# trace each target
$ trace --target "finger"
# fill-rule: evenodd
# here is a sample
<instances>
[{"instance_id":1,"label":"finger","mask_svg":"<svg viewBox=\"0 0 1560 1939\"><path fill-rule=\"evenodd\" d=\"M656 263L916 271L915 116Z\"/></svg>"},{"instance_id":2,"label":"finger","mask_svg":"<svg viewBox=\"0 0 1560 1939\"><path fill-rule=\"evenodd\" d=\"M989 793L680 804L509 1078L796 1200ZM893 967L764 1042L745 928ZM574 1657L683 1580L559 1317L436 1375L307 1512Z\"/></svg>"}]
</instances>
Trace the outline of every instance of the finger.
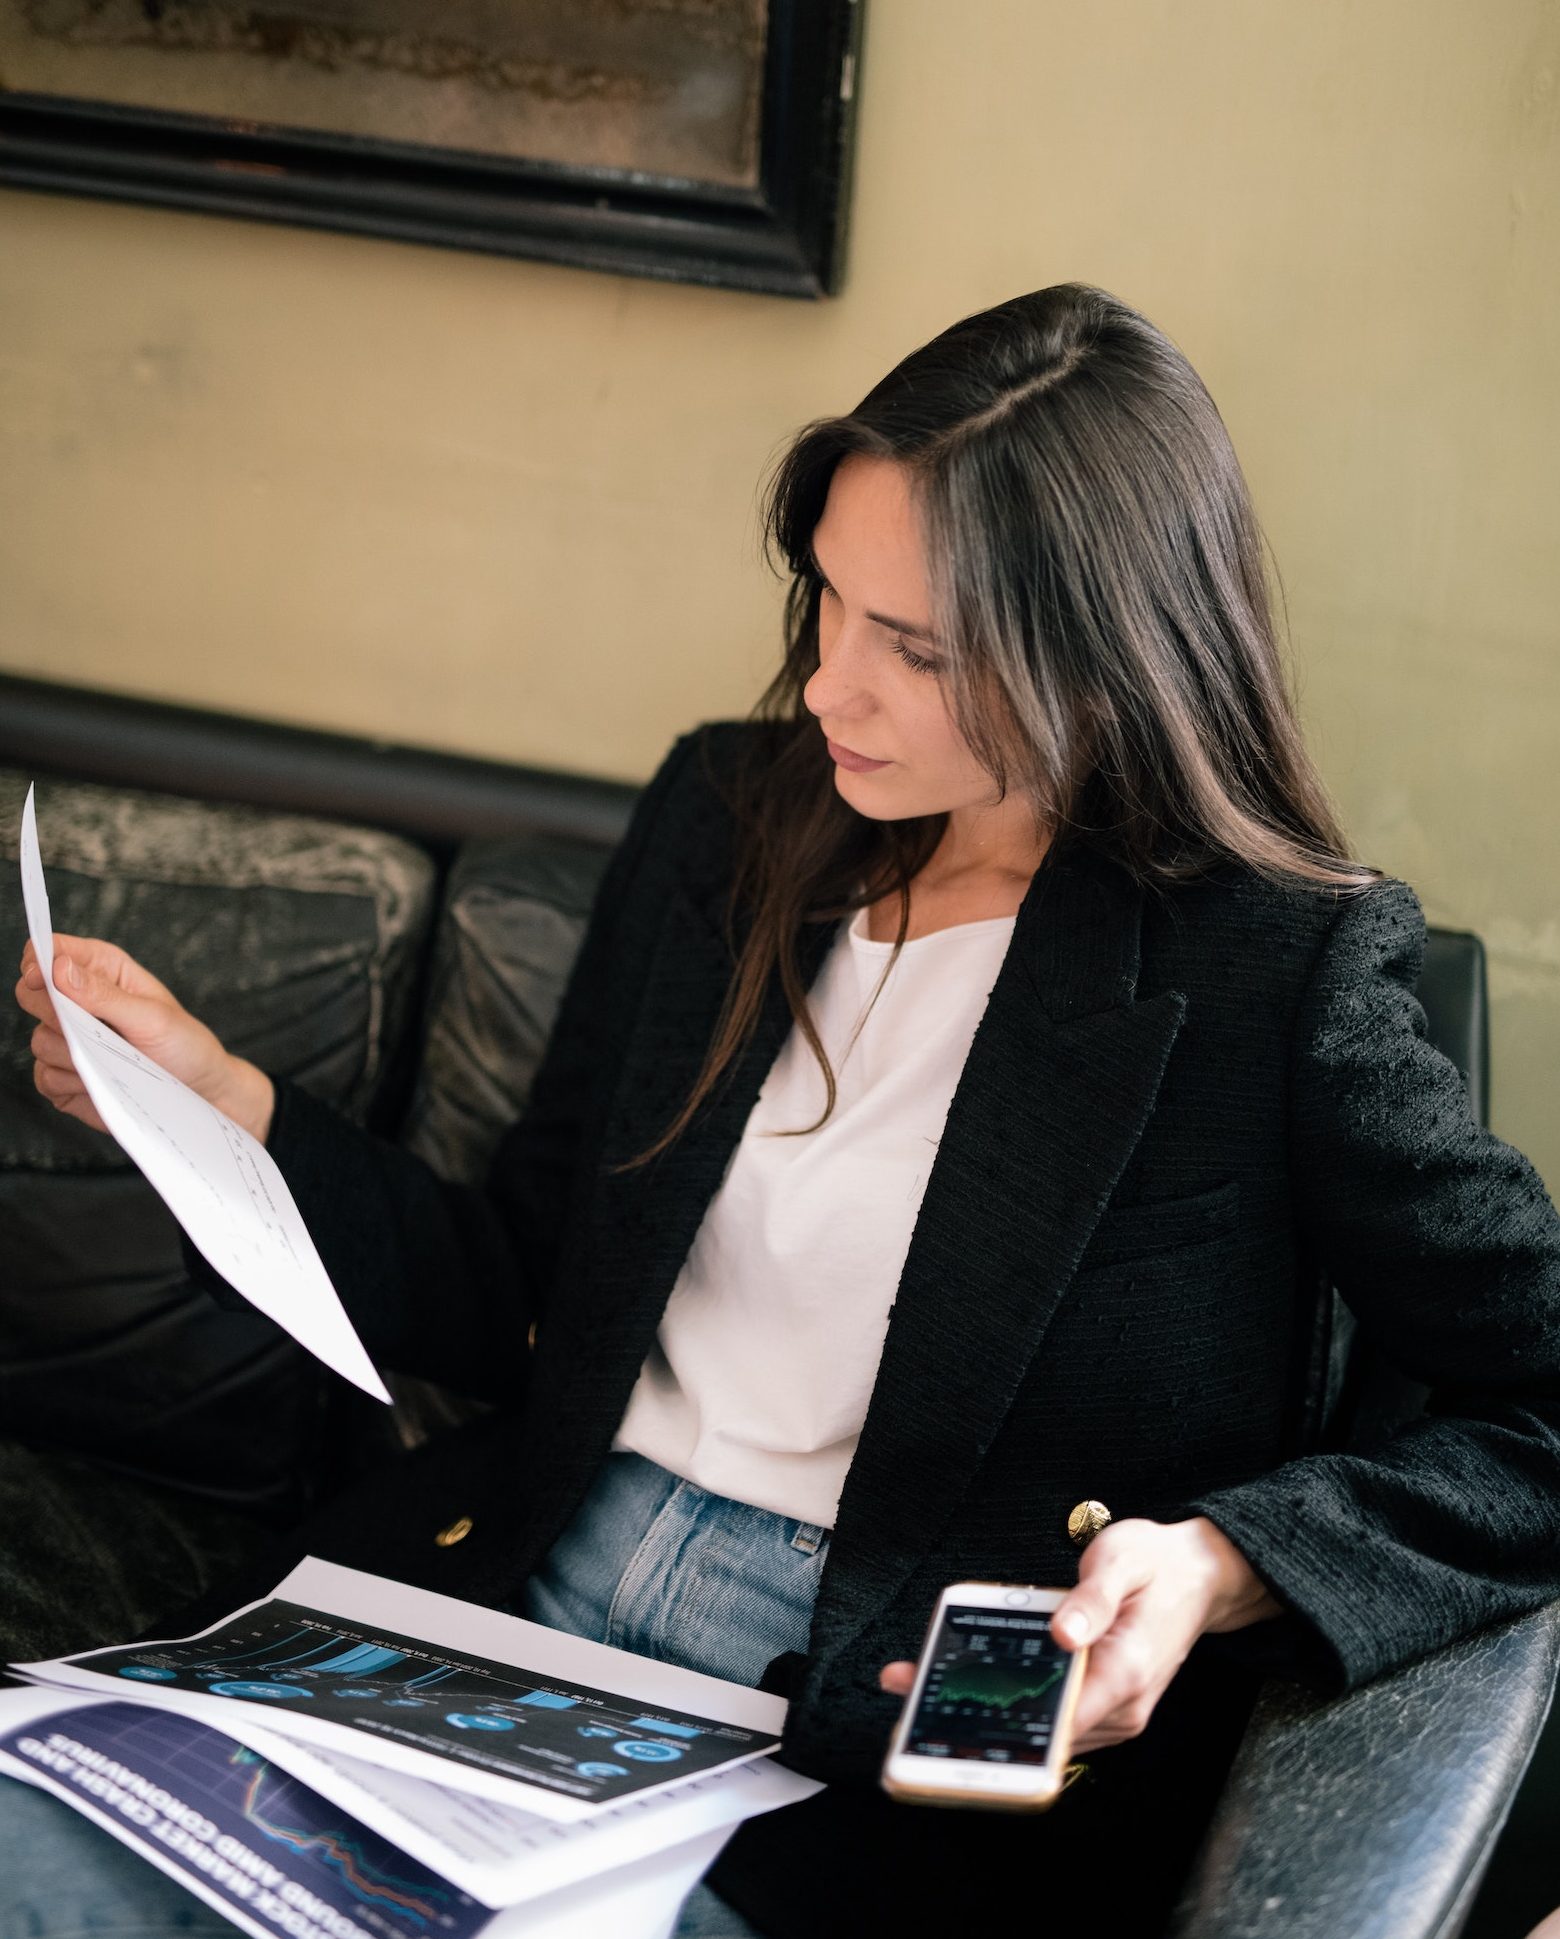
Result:
<instances>
[{"instance_id":1,"label":"finger","mask_svg":"<svg viewBox=\"0 0 1560 1939\"><path fill-rule=\"evenodd\" d=\"M54 966L54 986L131 1041L155 1041L170 1016L170 999L156 979L128 973L139 969L132 961L110 945L89 945L89 953L82 955L57 950Z\"/></svg>"},{"instance_id":2,"label":"finger","mask_svg":"<svg viewBox=\"0 0 1560 1939\"><path fill-rule=\"evenodd\" d=\"M57 1068L74 1068L74 1060L62 1032L57 1028L40 1022L33 1032L30 1041L31 1054L38 1063Z\"/></svg>"},{"instance_id":3,"label":"finger","mask_svg":"<svg viewBox=\"0 0 1560 1939\"><path fill-rule=\"evenodd\" d=\"M73 1068L61 1069L35 1062L33 1069L34 1088L56 1108L63 1109L85 1097L85 1090L78 1075Z\"/></svg>"},{"instance_id":4,"label":"finger","mask_svg":"<svg viewBox=\"0 0 1560 1939\"><path fill-rule=\"evenodd\" d=\"M880 1686L886 1693L906 1697L914 1686L916 1667L913 1661L897 1661L887 1665L881 1670L879 1680Z\"/></svg>"},{"instance_id":5,"label":"finger","mask_svg":"<svg viewBox=\"0 0 1560 1939\"><path fill-rule=\"evenodd\" d=\"M1053 1613L1051 1629L1061 1647L1070 1650L1096 1642L1107 1635L1118 1616L1124 1600L1148 1580L1148 1563L1136 1544L1105 1548L1106 1535L1096 1537L1080 1563L1079 1582Z\"/></svg>"},{"instance_id":6,"label":"finger","mask_svg":"<svg viewBox=\"0 0 1560 1939\"><path fill-rule=\"evenodd\" d=\"M35 963L32 968L32 974L37 978L37 982L29 982L25 974L15 987L15 997L20 1008L36 1020L53 1024L57 1022L56 1014L51 995L42 980L41 972Z\"/></svg>"},{"instance_id":7,"label":"finger","mask_svg":"<svg viewBox=\"0 0 1560 1939\"><path fill-rule=\"evenodd\" d=\"M1092 1650L1075 1714L1074 1727L1080 1741L1086 1736L1096 1743L1120 1740L1142 1726L1131 1713L1144 1697L1157 1695L1159 1683L1155 1658L1149 1640L1118 1629Z\"/></svg>"},{"instance_id":8,"label":"finger","mask_svg":"<svg viewBox=\"0 0 1560 1939\"><path fill-rule=\"evenodd\" d=\"M91 1112L96 1122L96 1112L78 1072L70 1065L61 1067L36 1062L33 1067L33 1080L35 1089L58 1109L68 1110L81 1105Z\"/></svg>"},{"instance_id":9,"label":"finger","mask_svg":"<svg viewBox=\"0 0 1560 1939\"><path fill-rule=\"evenodd\" d=\"M165 985L117 945L95 938L84 938L57 931L53 939L57 966L62 955L77 965L86 979L97 978L128 995L170 1000L171 994Z\"/></svg>"},{"instance_id":10,"label":"finger","mask_svg":"<svg viewBox=\"0 0 1560 1939\"><path fill-rule=\"evenodd\" d=\"M1122 1742L1138 1735L1147 1727L1170 1676L1157 1670L1147 1677L1129 1671L1096 1689L1091 1707L1081 1699L1074 1719L1075 1749Z\"/></svg>"},{"instance_id":11,"label":"finger","mask_svg":"<svg viewBox=\"0 0 1560 1939\"><path fill-rule=\"evenodd\" d=\"M1120 1706L1095 1726L1076 1733L1070 1748L1074 1755L1081 1755L1127 1742L1141 1735L1151 1721L1154 1705L1145 1699L1132 1704Z\"/></svg>"},{"instance_id":12,"label":"finger","mask_svg":"<svg viewBox=\"0 0 1560 1939\"><path fill-rule=\"evenodd\" d=\"M1183 1621L1177 1608L1160 1594L1134 1594L1127 1602L1115 1624L1091 1654L1074 1724L1081 1742L1086 1736L1094 1747L1125 1741L1142 1733L1163 1694L1184 1661L1198 1632Z\"/></svg>"},{"instance_id":13,"label":"finger","mask_svg":"<svg viewBox=\"0 0 1560 1939\"><path fill-rule=\"evenodd\" d=\"M58 1110L97 1131L106 1132L107 1127L74 1072L64 1073L34 1064L34 1087Z\"/></svg>"}]
</instances>

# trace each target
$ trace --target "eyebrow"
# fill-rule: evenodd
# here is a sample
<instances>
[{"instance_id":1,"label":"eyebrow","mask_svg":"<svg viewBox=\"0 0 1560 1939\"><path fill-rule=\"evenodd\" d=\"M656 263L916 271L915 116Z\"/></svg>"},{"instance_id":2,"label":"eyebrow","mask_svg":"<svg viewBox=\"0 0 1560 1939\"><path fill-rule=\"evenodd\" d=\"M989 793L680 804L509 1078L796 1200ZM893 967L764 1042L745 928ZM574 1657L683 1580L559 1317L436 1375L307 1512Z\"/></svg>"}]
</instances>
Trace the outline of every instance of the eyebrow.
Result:
<instances>
[{"instance_id":1,"label":"eyebrow","mask_svg":"<svg viewBox=\"0 0 1560 1939\"><path fill-rule=\"evenodd\" d=\"M885 615L868 611L866 618L888 629L933 646L941 644L932 630ZM830 583L828 575L824 572L813 545L809 544L807 558L814 572L820 580Z\"/></svg>"}]
</instances>

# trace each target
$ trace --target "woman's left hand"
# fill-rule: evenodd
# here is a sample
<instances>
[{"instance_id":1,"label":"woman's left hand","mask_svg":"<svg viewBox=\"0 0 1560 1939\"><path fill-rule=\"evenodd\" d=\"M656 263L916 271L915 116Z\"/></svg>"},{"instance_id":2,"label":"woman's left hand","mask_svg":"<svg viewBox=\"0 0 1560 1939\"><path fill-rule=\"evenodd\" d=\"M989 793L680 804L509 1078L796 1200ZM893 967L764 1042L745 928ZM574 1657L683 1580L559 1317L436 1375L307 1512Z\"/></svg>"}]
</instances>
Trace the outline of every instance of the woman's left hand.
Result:
<instances>
[{"instance_id":1,"label":"woman's left hand","mask_svg":"<svg viewBox=\"0 0 1560 1939\"><path fill-rule=\"evenodd\" d=\"M1135 1519L1109 1525L1090 1544L1081 1559L1078 1584L1055 1610L1051 1627L1058 1643L1070 1651L1087 1644L1092 1648L1075 1718L1073 1749L1080 1754L1133 1738L1145 1728L1162 1693L1200 1635L1234 1630L1281 1613L1281 1607L1232 1542L1209 1520L1201 1517L1170 1525ZM887 1665L879 1678L884 1691L905 1696L913 1685L915 1664L903 1662Z\"/></svg>"}]
</instances>

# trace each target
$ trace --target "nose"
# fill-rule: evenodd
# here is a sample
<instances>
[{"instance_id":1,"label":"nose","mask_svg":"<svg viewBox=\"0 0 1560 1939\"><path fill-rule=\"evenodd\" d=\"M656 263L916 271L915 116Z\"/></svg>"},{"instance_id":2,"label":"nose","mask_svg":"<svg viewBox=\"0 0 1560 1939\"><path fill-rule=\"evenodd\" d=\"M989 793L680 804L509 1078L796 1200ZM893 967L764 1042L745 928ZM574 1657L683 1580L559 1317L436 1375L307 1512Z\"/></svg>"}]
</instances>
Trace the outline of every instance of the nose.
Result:
<instances>
[{"instance_id":1,"label":"nose","mask_svg":"<svg viewBox=\"0 0 1560 1939\"><path fill-rule=\"evenodd\" d=\"M820 720L859 721L874 711L875 703L865 679L860 654L851 640L849 625L841 625L834 629L832 640L821 625L819 631L820 664L803 688L804 705Z\"/></svg>"}]
</instances>

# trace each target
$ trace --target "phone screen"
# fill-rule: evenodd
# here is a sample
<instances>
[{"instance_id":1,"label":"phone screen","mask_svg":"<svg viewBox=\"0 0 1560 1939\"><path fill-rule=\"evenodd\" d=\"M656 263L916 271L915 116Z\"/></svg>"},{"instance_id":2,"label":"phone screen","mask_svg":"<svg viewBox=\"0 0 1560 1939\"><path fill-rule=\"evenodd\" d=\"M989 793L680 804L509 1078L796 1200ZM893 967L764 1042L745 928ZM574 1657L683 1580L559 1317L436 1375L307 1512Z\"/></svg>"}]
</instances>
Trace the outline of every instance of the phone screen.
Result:
<instances>
[{"instance_id":1,"label":"phone screen","mask_svg":"<svg viewBox=\"0 0 1560 1939\"><path fill-rule=\"evenodd\" d=\"M934 1642L922 1693L903 1745L907 1754L1014 1764L1044 1764L1048 1758L1071 1658L1052 1638L1049 1612L1017 1612L953 1605L946 1610Z\"/></svg>"}]
</instances>

